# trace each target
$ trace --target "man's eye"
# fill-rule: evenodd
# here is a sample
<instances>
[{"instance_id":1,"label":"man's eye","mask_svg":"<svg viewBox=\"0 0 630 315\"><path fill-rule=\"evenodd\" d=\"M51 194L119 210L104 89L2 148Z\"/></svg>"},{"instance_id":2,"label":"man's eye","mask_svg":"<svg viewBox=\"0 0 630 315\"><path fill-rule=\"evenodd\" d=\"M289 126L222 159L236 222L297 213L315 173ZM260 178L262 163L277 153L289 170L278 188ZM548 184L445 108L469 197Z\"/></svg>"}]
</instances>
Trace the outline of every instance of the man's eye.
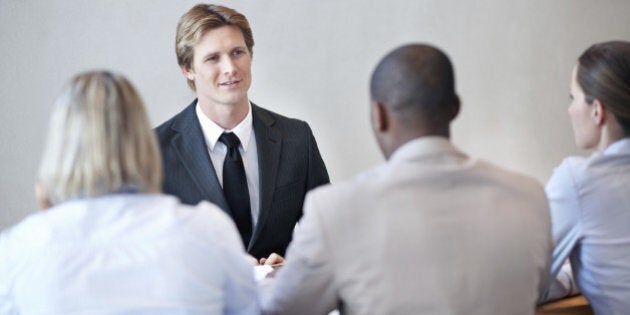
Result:
<instances>
[{"instance_id":1,"label":"man's eye","mask_svg":"<svg viewBox=\"0 0 630 315\"><path fill-rule=\"evenodd\" d=\"M234 51L233 54L236 55L240 55L244 54L244 51L240 49L238 49Z\"/></svg>"},{"instance_id":2,"label":"man's eye","mask_svg":"<svg viewBox=\"0 0 630 315\"><path fill-rule=\"evenodd\" d=\"M207 58L206 61L216 61L220 58L217 56L211 56Z\"/></svg>"}]
</instances>

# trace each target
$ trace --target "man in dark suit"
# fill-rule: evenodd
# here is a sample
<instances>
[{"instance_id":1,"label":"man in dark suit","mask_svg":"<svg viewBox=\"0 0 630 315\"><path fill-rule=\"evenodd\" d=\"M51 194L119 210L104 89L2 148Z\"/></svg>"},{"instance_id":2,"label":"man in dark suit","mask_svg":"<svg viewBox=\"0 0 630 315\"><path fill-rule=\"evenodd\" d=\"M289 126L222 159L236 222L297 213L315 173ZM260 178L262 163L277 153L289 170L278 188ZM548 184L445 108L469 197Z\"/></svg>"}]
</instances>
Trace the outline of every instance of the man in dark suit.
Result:
<instances>
[{"instance_id":1,"label":"man in dark suit","mask_svg":"<svg viewBox=\"0 0 630 315\"><path fill-rule=\"evenodd\" d=\"M233 218L248 252L256 258L266 257L273 252L284 253L291 239L293 228L301 216L304 196L310 189L329 182L328 174L308 123L282 116L262 108L250 102L247 94L251 83L251 65L253 37L246 17L232 9L216 5L198 4L180 18L176 36L176 49L178 62L197 98L180 113L156 128L164 165L164 192L179 197L183 203L194 204L206 200L219 206Z\"/></svg>"}]
</instances>

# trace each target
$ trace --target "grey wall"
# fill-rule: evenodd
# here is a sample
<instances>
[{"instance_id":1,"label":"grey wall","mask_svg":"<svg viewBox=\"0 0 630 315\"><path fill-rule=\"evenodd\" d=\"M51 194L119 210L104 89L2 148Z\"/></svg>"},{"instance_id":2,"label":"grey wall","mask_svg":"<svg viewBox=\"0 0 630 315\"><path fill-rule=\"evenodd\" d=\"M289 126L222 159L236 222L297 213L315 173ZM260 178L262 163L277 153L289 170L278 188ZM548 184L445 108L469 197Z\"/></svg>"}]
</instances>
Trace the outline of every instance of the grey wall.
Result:
<instances>
[{"instance_id":1,"label":"grey wall","mask_svg":"<svg viewBox=\"0 0 630 315\"><path fill-rule=\"evenodd\" d=\"M400 44L417 41L433 43L447 51L455 64L458 88L463 104L461 115L454 124L452 141L471 154L535 177L544 182L564 155L586 153L575 150L566 110L570 71L578 55L592 43L612 39L630 40L630 1L546 0L520 1L389 0L303 1L271 0L221 2L248 15L256 40L250 98L259 105L310 122L333 181L343 180L383 160L373 140L368 121L368 81L372 68L385 53ZM174 33L178 18L197 1L138 0L134 1L24 0L0 0L0 219L0 229L13 224L36 209L32 186L39 162L50 105L66 81L77 72L95 68L109 68L126 74L142 93L154 125L161 123L187 105L194 98L177 66L174 53Z\"/></svg>"}]
</instances>

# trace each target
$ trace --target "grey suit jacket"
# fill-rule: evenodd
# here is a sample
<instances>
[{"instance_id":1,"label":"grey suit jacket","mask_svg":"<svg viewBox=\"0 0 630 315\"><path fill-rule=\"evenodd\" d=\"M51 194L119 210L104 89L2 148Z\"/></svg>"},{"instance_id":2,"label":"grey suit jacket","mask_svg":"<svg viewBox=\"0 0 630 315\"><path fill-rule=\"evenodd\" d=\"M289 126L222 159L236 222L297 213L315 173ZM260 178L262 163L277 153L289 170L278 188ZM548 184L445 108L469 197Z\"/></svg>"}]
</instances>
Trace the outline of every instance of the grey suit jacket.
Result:
<instances>
[{"instance_id":1,"label":"grey suit jacket","mask_svg":"<svg viewBox=\"0 0 630 315\"><path fill-rule=\"evenodd\" d=\"M456 314L477 315L498 314L533 315L539 293L546 288L552 244L549 211L546 196L539 182L532 178L505 170L486 162L471 158L456 148L445 138L428 136L409 141L394 152L386 163L358 175L354 179L319 188L308 194L304 205L304 216L286 255L287 261L275 277L270 290L262 290L263 314L327 314L337 306L342 314Z\"/></svg>"},{"instance_id":2,"label":"grey suit jacket","mask_svg":"<svg viewBox=\"0 0 630 315\"><path fill-rule=\"evenodd\" d=\"M256 258L266 257L273 252L283 255L291 239L293 228L302 215L302 207L306 192L315 187L329 182L329 177L308 123L285 117L259 107L252 103L253 129L255 134L258 152L260 201L259 217L247 251ZM156 128L164 169L164 192L176 196L184 203L193 205L203 200L212 202L228 213L231 214L207 150L201 127L195 112L196 100L180 113Z\"/></svg>"}]
</instances>

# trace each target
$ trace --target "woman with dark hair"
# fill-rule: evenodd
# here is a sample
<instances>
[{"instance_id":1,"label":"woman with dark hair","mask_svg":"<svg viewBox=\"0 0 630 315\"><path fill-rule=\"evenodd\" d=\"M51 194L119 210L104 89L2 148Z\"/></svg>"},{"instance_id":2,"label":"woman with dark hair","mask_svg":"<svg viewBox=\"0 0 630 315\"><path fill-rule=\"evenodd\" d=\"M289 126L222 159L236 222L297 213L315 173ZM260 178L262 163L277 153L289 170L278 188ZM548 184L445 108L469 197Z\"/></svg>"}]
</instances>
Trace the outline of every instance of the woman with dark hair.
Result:
<instances>
[{"instance_id":1,"label":"woman with dark hair","mask_svg":"<svg viewBox=\"0 0 630 315\"><path fill-rule=\"evenodd\" d=\"M580 56L572 74L569 114L571 119L576 145L583 149L594 149L594 153L589 158L568 157L555 170L546 188L550 204L555 246L551 274L555 281L546 299L552 299L567 294L575 288L560 284L562 279L559 275L564 262L568 257L577 286L588 300L596 314L627 314L630 309L630 42L613 41L593 45Z\"/></svg>"}]
</instances>

